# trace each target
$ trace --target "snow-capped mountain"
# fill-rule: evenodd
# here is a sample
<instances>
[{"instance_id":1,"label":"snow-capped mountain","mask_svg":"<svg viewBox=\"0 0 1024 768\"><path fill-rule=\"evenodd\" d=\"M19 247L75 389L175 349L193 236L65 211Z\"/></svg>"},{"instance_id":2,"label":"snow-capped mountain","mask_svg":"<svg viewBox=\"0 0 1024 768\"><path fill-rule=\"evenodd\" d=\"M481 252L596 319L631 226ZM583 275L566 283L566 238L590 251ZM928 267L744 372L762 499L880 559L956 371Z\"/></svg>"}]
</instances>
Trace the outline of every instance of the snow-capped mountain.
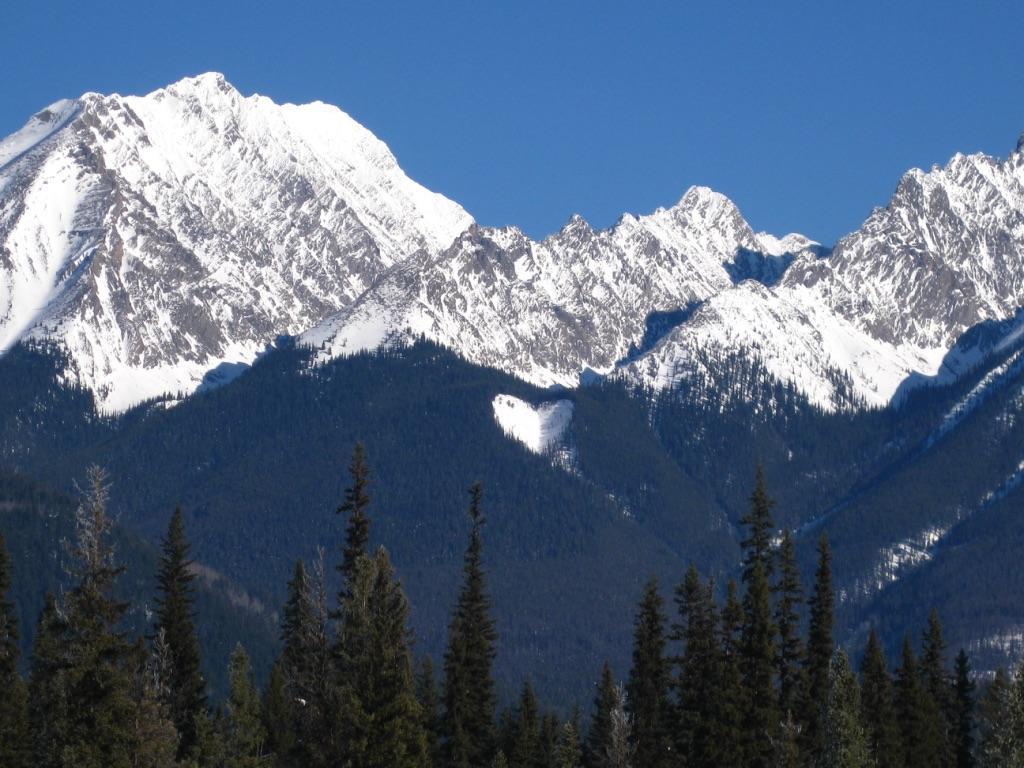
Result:
<instances>
[{"instance_id":1,"label":"snow-capped mountain","mask_svg":"<svg viewBox=\"0 0 1024 768\"><path fill-rule=\"evenodd\" d=\"M64 347L72 364L69 376L93 390L103 407L118 410L161 393L194 389L207 371L225 362L249 362L279 334L297 334L352 302L385 270L410 256L436 253L447 247L473 220L457 205L409 180L385 145L340 110L324 104L278 105L260 96L244 97L218 74L187 79L143 97L85 95L76 100L58 102L35 116L24 129L0 143L0 351L21 339L48 339Z\"/></svg>"},{"instance_id":2,"label":"snow-capped mountain","mask_svg":"<svg viewBox=\"0 0 1024 768\"><path fill-rule=\"evenodd\" d=\"M709 358L734 353L759 356L767 370L826 408L888 403L914 382L953 378L984 357L985 349L955 343L968 329L986 321L1006 321L1024 304L1024 149L1001 161L984 155L956 156L947 167L907 173L891 201L830 251L803 236L756 233L726 196L695 186L674 206L643 216L626 215L612 228L600 231L574 216L561 231L537 242L518 229L478 227L462 208L405 177L388 148L345 114L325 104L278 105L260 96L244 97L217 74L208 74L138 97L89 95L54 104L0 144L0 352L19 340L49 340L66 349L70 378L92 389L102 407L116 411L163 392L192 391L219 367L250 363L280 334L298 335L325 359L375 347L392 338L425 335L477 363L503 369L535 384L573 387L592 375L614 375L657 390L708 372Z\"/></svg>"},{"instance_id":3,"label":"snow-capped mountain","mask_svg":"<svg viewBox=\"0 0 1024 768\"><path fill-rule=\"evenodd\" d=\"M700 374L700 350L709 348L756 353L774 374L793 383L824 408L848 404L850 394L874 406L887 403L912 381L953 379L981 360L986 349L954 344L968 329L987 321L1008 321L1024 303L1024 147L1020 144L1003 162L982 154L955 156L945 168L906 173L887 207L875 210L862 227L839 242L827 259L804 255L790 265L776 287L765 287L744 283L714 297L661 341L651 353L628 367L625 376L661 388L685 376ZM844 374L852 388L841 388L830 371Z\"/></svg>"},{"instance_id":4,"label":"snow-capped mountain","mask_svg":"<svg viewBox=\"0 0 1024 768\"><path fill-rule=\"evenodd\" d=\"M396 335L422 335L453 348L474 362L511 371L534 384L575 387L588 372L611 373L619 362L638 352L656 336L658 322L677 323L689 309L752 277L773 283L797 255L813 259L822 249L800 234L780 239L753 231L730 200L706 188L692 187L674 207L643 216L624 215L612 229L598 231L575 215L560 232L537 243L517 229L474 227L462 234L450 249L426 263L413 262L390 271L355 304L301 337L304 342L319 347L326 358L376 346Z\"/></svg>"}]
</instances>

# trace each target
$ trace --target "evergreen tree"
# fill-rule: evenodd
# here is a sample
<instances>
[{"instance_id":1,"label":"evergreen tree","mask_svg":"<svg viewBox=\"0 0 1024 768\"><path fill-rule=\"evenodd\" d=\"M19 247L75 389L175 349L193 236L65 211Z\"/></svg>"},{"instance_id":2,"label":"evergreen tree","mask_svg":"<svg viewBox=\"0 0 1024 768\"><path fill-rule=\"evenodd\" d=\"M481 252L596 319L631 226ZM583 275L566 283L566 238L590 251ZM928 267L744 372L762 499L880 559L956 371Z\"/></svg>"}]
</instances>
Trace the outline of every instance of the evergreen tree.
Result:
<instances>
[{"instance_id":1,"label":"evergreen tree","mask_svg":"<svg viewBox=\"0 0 1024 768\"><path fill-rule=\"evenodd\" d=\"M831 565L831 553L827 537L822 533L818 548L818 564L815 576L815 585L809 604L809 622L805 669L805 689L803 697L804 753L810 759L815 760L820 756L824 743L823 739L822 718L829 691L829 671L835 647L834 632L834 594Z\"/></svg>"},{"instance_id":2,"label":"evergreen tree","mask_svg":"<svg viewBox=\"0 0 1024 768\"><path fill-rule=\"evenodd\" d=\"M445 657L444 722L446 763L454 768L486 765L493 755L495 698L492 670L496 637L482 561L482 528L484 521L482 506L482 487L477 484L472 487L469 513L472 526L463 568L464 580L450 625L448 646Z\"/></svg>"},{"instance_id":3,"label":"evergreen tree","mask_svg":"<svg viewBox=\"0 0 1024 768\"><path fill-rule=\"evenodd\" d=\"M663 603L656 580L652 579L646 584L635 623L633 655L633 664L627 684L627 707L631 718L636 762L640 765L656 768L667 765L671 755L670 730L669 667L665 654L665 619Z\"/></svg>"},{"instance_id":4,"label":"evergreen tree","mask_svg":"<svg viewBox=\"0 0 1024 768\"><path fill-rule=\"evenodd\" d=\"M635 765L640 768L639 764L634 762L634 752L631 721L625 705L625 695L621 686L615 686L615 703L610 712L610 727L608 743L604 752L600 757L598 764L601 768L631 768Z\"/></svg>"},{"instance_id":5,"label":"evergreen tree","mask_svg":"<svg viewBox=\"0 0 1024 768\"><path fill-rule=\"evenodd\" d=\"M227 755L226 768L254 768L264 762L266 735L262 722L259 695L253 682L249 657L240 642L231 654L229 666L229 678L230 690L227 705L227 736L226 741Z\"/></svg>"},{"instance_id":6,"label":"evergreen tree","mask_svg":"<svg viewBox=\"0 0 1024 768\"><path fill-rule=\"evenodd\" d=\"M0 765L12 768L27 768L30 764L30 751L27 690L18 670L19 650L19 636L18 619L14 605L9 598L12 581L10 559L3 536L0 534Z\"/></svg>"},{"instance_id":7,"label":"evergreen tree","mask_svg":"<svg viewBox=\"0 0 1024 768\"><path fill-rule=\"evenodd\" d=\"M348 470L352 484L345 490L344 501L336 511L347 518L346 538L340 570L343 580L343 593L354 576L356 562L362 556L367 555L370 526L370 522L367 512L371 500L369 494L370 473L368 468L363 443L357 442Z\"/></svg>"},{"instance_id":8,"label":"evergreen tree","mask_svg":"<svg viewBox=\"0 0 1024 768\"><path fill-rule=\"evenodd\" d=\"M416 681L416 694L420 709L422 726L424 731L430 765L439 766L441 762L440 744L441 732L441 719L439 698L433 663L430 657L424 657L420 663Z\"/></svg>"},{"instance_id":9,"label":"evergreen tree","mask_svg":"<svg viewBox=\"0 0 1024 768\"><path fill-rule=\"evenodd\" d=\"M265 747L275 766L282 768L300 764L295 762L298 740L296 729L296 708L302 706L297 702L293 702L289 697L281 663L279 659L272 667L269 679L263 697L261 712L261 721L267 738Z\"/></svg>"},{"instance_id":10,"label":"evergreen tree","mask_svg":"<svg viewBox=\"0 0 1024 768\"><path fill-rule=\"evenodd\" d=\"M140 637L134 651L137 661L137 666L133 688L134 714L133 725L132 768L166 768L174 764L180 741L179 734L173 722L170 704L170 685L173 673L172 653L164 632L160 631L154 639L152 651L148 652Z\"/></svg>"},{"instance_id":11,"label":"evergreen tree","mask_svg":"<svg viewBox=\"0 0 1024 768\"><path fill-rule=\"evenodd\" d=\"M743 624L741 636L741 671L745 695L743 720L745 761L752 768L768 767L771 763L773 754L772 740L779 722L774 676L776 665L775 629L772 619L771 594L769 575L771 568L771 537L773 526L770 512L775 503L767 496L763 471L759 466L748 513L742 520L749 530L744 543L744 578L746 589L743 604Z\"/></svg>"},{"instance_id":12,"label":"evergreen tree","mask_svg":"<svg viewBox=\"0 0 1024 768\"><path fill-rule=\"evenodd\" d=\"M777 554L778 561L777 566L778 580L774 589L776 596L775 619L778 635L777 669L779 685L779 711L785 717L790 713L796 714L799 693L802 686L802 665L804 654L801 632L801 620L798 612L803 599L794 539L790 531L785 529Z\"/></svg>"},{"instance_id":13,"label":"evergreen tree","mask_svg":"<svg viewBox=\"0 0 1024 768\"><path fill-rule=\"evenodd\" d=\"M771 541L774 528L771 512L776 503L768 494L763 468L759 463L756 472L755 487L749 499L748 513L739 520L747 529L747 538L741 543L744 553L743 581L750 583L755 563L761 563L766 579L770 576L772 570Z\"/></svg>"},{"instance_id":14,"label":"evergreen tree","mask_svg":"<svg viewBox=\"0 0 1024 768\"><path fill-rule=\"evenodd\" d=\"M381 548L372 561L364 556L358 559L348 594L343 605L343 620L336 652L336 664L342 691L339 728L343 746L343 763L368 768L422 768L427 762L427 744L414 686L408 622L408 604L385 550Z\"/></svg>"},{"instance_id":15,"label":"evergreen tree","mask_svg":"<svg viewBox=\"0 0 1024 768\"><path fill-rule=\"evenodd\" d=\"M744 619L744 610L738 596L736 581L730 580L727 585L726 598L721 617L721 638L722 656L720 685L721 691L717 699L718 704L714 740L719 746L719 753L714 764L722 767L742 765L746 745L743 716L746 710L748 695L743 683L741 638Z\"/></svg>"},{"instance_id":16,"label":"evergreen tree","mask_svg":"<svg viewBox=\"0 0 1024 768\"><path fill-rule=\"evenodd\" d=\"M612 735L612 713L617 703L616 685L610 664L606 661L603 666L593 706L593 712L584 750L585 765L589 768L599 768L605 755L610 747Z\"/></svg>"},{"instance_id":17,"label":"evergreen tree","mask_svg":"<svg viewBox=\"0 0 1024 768\"><path fill-rule=\"evenodd\" d=\"M1015 759L1020 750L1019 736L1015 731L1015 695L1011 681L1004 668L999 668L980 701L979 708L979 764L985 768L1016 768Z\"/></svg>"},{"instance_id":18,"label":"evergreen tree","mask_svg":"<svg viewBox=\"0 0 1024 768\"><path fill-rule=\"evenodd\" d=\"M901 763L900 738L894 705L892 683L885 656L876 632L872 627L861 668L862 688L862 719L866 729L872 752L875 756L878 768L897 768Z\"/></svg>"},{"instance_id":19,"label":"evergreen tree","mask_svg":"<svg viewBox=\"0 0 1024 768\"><path fill-rule=\"evenodd\" d=\"M88 489L76 513L76 542L72 552L74 585L68 596L66 641L68 660L66 675L68 728L60 759L79 768L126 768L131 765L134 713L131 691L133 673L132 647L118 628L128 606L114 599L113 588L123 569L115 563L113 550L108 541L113 522L107 512L109 485L106 473L96 466L87 471Z\"/></svg>"},{"instance_id":20,"label":"evergreen tree","mask_svg":"<svg viewBox=\"0 0 1024 768\"><path fill-rule=\"evenodd\" d=\"M557 716L549 712L541 718L537 764L541 768L557 768L557 760L560 735L560 724Z\"/></svg>"},{"instance_id":21,"label":"evergreen tree","mask_svg":"<svg viewBox=\"0 0 1024 768\"><path fill-rule=\"evenodd\" d=\"M971 675L970 661L966 652L961 648L955 660L954 728L955 762L956 768L974 768L975 763L974 758L974 697L975 685Z\"/></svg>"},{"instance_id":22,"label":"evergreen tree","mask_svg":"<svg viewBox=\"0 0 1024 768\"><path fill-rule=\"evenodd\" d=\"M933 768L941 764L941 756L938 751L938 735L934 729L935 717L937 710L922 682L918 661L913 651L909 637L904 637L901 665L897 672L896 691L896 705L897 721L901 727L903 764L907 768Z\"/></svg>"},{"instance_id":23,"label":"evergreen tree","mask_svg":"<svg viewBox=\"0 0 1024 768\"><path fill-rule=\"evenodd\" d=\"M167 533L162 543L162 551L157 578L158 592L156 611L155 632L164 635L170 654L170 676L166 689L167 703L171 717L180 736L177 755L179 759L193 753L196 741L196 718L206 707L205 684L201 671L200 649L193 616L195 598L188 543L181 509L177 508L172 516Z\"/></svg>"},{"instance_id":24,"label":"evergreen tree","mask_svg":"<svg viewBox=\"0 0 1024 768\"><path fill-rule=\"evenodd\" d=\"M512 768L540 768L540 729L538 703L531 684L527 682L523 687L516 712L513 743L509 758L509 763Z\"/></svg>"},{"instance_id":25,"label":"evergreen tree","mask_svg":"<svg viewBox=\"0 0 1024 768\"><path fill-rule=\"evenodd\" d=\"M555 756L555 762L556 768L581 768L583 752L576 718L564 723L561 729Z\"/></svg>"},{"instance_id":26,"label":"evergreen tree","mask_svg":"<svg viewBox=\"0 0 1024 768\"><path fill-rule=\"evenodd\" d=\"M41 768L57 768L62 765L63 748L70 736L67 691L67 677L69 666L67 651L67 622L54 596L48 593L38 621L32 653L32 662L29 680L29 718L32 753L32 765Z\"/></svg>"},{"instance_id":27,"label":"evergreen tree","mask_svg":"<svg viewBox=\"0 0 1024 768\"><path fill-rule=\"evenodd\" d=\"M845 652L839 650L834 655L830 667L829 691L823 718L823 748L817 763L822 768L873 768L875 763L871 753L869 739L861 719L861 704L858 685Z\"/></svg>"},{"instance_id":28,"label":"evergreen tree","mask_svg":"<svg viewBox=\"0 0 1024 768\"><path fill-rule=\"evenodd\" d=\"M281 697L279 716L287 720L278 727L285 729L284 741L291 743L283 754L279 744L275 750L279 755L286 754L289 764L301 765L316 764L317 738L323 730L317 728L317 721L322 715L327 702L321 700L322 677L324 670L319 660L323 652L322 641L325 631L318 612L312 581L303 561L298 560L293 575L288 584L288 597L282 612L281 630L282 652L277 669L280 677Z\"/></svg>"},{"instance_id":29,"label":"evergreen tree","mask_svg":"<svg viewBox=\"0 0 1024 768\"><path fill-rule=\"evenodd\" d=\"M691 764L705 766L717 765L717 757L721 751L719 727L722 701L721 679L723 660L718 634L718 618L713 599L711 585L702 583L696 568L691 565L676 592L676 600L680 622L674 628L673 639L682 644L683 650L675 683L677 708L674 745L676 753Z\"/></svg>"},{"instance_id":30,"label":"evergreen tree","mask_svg":"<svg viewBox=\"0 0 1024 768\"><path fill-rule=\"evenodd\" d=\"M937 742L935 746L941 760L941 766L948 768L953 764L955 753L952 747L953 701L951 684L946 670L945 645L941 625L937 611L933 609L930 613L927 626L923 637L920 667L930 719L929 731Z\"/></svg>"}]
</instances>

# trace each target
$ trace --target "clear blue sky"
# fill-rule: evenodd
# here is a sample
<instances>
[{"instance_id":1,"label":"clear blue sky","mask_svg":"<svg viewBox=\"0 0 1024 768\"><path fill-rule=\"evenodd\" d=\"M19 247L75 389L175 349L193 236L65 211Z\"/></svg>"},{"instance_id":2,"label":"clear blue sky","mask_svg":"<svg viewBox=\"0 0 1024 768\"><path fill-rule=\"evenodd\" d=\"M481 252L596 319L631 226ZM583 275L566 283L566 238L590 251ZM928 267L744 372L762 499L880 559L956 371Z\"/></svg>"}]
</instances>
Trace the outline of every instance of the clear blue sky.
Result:
<instances>
[{"instance_id":1,"label":"clear blue sky","mask_svg":"<svg viewBox=\"0 0 1024 768\"><path fill-rule=\"evenodd\" d=\"M244 93L260 92L280 101L324 100L338 105L387 141L410 176L460 202L483 224L517 224L536 237L556 230L576 211L598 226L610 226L623 211L641 213L674 203L690 184L706 184L732 197L755 228L781 233L797 230L828 243L857 226L875 205L884 204L905 168L943 163L957 150L1008 154L1024 126L1024 3L973 1L805 2L575 2L568 0L500 2L237 2L32 2L5 0L1 13L0 135L6 135L51 101L87 91L143 93L192 73L219 70Z\"/></svg>"}]
</instances>

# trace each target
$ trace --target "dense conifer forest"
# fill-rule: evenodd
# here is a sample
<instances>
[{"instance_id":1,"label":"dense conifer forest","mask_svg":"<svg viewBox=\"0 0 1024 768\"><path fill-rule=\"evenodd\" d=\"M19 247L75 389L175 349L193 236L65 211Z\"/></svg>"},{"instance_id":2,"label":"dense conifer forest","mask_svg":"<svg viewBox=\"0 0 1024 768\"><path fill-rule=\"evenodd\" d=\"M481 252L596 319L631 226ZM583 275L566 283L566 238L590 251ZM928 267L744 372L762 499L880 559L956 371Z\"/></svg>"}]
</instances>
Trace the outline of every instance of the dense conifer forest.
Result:
<instances>
[{"instance_id":1,"label":"dense conifer forest","mask_svg":"<svg viewBox=\"0 0 1024 768\"><path fill-rule=\"evenodd\" d=\"M864 647L844 648L837 643L835 590L829 541L820 537L813 583L802 585L793 535L786 529L778 538L765 474L758 469L746 508L740 580L718 585L692 565L672 586L647 581L632 617L632 661L620 680L611 666L574 673L595 679L592 698L569 710L545 705L526 678L516 699L507 705L497 691L492 669L501 650L488 583L486 494L478 483L468 490L469 534L449 618L443 659L419 654L410 626L410 605L387 549L369 547L374 505L372 475L364 448L358 444L349 466L350 481L336 512L347 527L342 550L295 563L280 614L280 652L266 670L256 670L242 636L223 660L229 690L218 700L211 696L203 671L199 633L209 617L197 608L197 585L182 511L170 514L155 570L156 599L142 631L126 620L133 606L118 597L118 582L132 577L117 546L108 474L97 466L88 468L69 543L69 589L45 597L28 660L20 659L20 620L9 596L16 578L6 546L0 537L0 762L4 768L328 766L385 767L645 768L771 766L1000 768L1024 764L1024 668L980 681L964 649L952 656L934 610L917 637L905 636L899 658L890 660L873 629Z\"/></svg>"}]
</instances>

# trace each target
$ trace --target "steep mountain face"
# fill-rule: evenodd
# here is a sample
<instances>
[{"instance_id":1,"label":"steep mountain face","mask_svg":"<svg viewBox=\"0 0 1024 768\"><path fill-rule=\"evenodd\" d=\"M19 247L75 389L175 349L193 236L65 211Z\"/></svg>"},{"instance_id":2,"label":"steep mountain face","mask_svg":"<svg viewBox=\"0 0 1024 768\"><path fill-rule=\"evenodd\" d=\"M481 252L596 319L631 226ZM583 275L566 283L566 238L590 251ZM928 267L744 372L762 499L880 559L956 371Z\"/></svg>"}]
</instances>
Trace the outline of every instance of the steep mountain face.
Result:
<instances>
[{"instance_id":1,"label":"steep mountain face","mask_svg":"<svg viewBox=\"0 0 1024 768\"><path fill-rule=\"evenodd\" d=\"M352 302L385 270L411 255L439 253L472 221L458 205L419 186L404 175L386 146L339 110L321 103L279 106L260 96L243 97L217 74L182 81L143 97L89 95L50 106L0 146L0 352L21 338L50 339L65 347L71 362L70 376L93 391L105 408L118 410L159 393L193 390L208 370L224 363L249 362L278 334L297 334Z\"/></svg>"},{"instance_id":2,"label":"steep mountain face","mask_svg":"<svg viewBox=\"0 0 1024 768\"><path fill-rule=\"evenodd\" d=\"M515 228L498 229L474 227L462 234L451 248L426 264L413 261L389 272L352 306L302 336L302 341L320 349L323 357L330 358L378 346L392 336L424 336L452 348L473 362L506 370L540 386L577 386L588 372L610 374L619 362L656 339L659 321L678 324L688 310L751 276L769 282L778 279L784 265L801 254L811 259L821 248L803 236L790 235L781 240L753 231L730 200L706 188L694 187L674 207L639 217L626 215L610 230L597 231L575 215L560 232L537 243Z\"/></svg>"},{"instance_id":3,"label":"steep mountain face","mask_svg":"<svg viewBox=\"0 0 1024 768\"><path fill-rule=\"evenodd\" d=\"M947 167L925 173L916 169L905 175L888 207L876 210L860 229L840 241L827 259L804 255L792 262L775 288L742 284L715 297L665 339L647 358L635 362L624 375L655 387L669 386L681 377L700 373L700 350L711 347L731 351L746 350L760 356L778 377L792 381L817 404L827 408L848 406L850 392L866 404L885 405L917 380L951 381L981 361L990 351L985 345L953 347L960 337L977 324L1010 319L1024 303L1024 152L1019 149L1003 162L984 155L956 156ZM842 373L838 385L834 372Z\"/></svg>"}]
</instances>

